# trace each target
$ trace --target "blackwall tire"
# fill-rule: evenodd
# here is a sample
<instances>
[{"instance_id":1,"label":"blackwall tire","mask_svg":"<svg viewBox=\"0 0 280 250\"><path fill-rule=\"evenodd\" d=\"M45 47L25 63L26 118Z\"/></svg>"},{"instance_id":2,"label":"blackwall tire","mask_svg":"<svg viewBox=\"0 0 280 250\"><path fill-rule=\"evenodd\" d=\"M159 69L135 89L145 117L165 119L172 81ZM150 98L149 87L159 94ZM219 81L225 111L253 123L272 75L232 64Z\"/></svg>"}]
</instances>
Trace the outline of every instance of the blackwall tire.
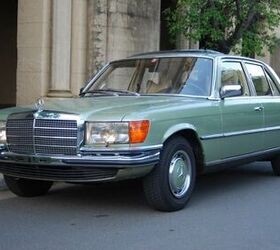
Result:
<instances>
[{"instance_id":1,"label":"blackwall tire","mask_svg":"<svg viewBox=\"0 0 280 250\"><path fill-rule=\"evenodd\" d=\"M144 178L143 183L144 191L148 204L155 209L162 211L170 211L168 212L179 210L185 207L191 196L195 185L196 173L195 157L191 146L187 140L179 136L177 136L170 139L165 143L161 153L159 164L155 166L152 172Z\"/></svg>"},{"instance_id":2,"label":"blackwall tire","mask_svg":"<svg viewBox=\"0 0 280 250\"><path fill-rule=\"evenodd\" d=\"M52 186L53 182L49 181L34 180L28 179L20 178L9 176L4 176L4 179L7 185L10 190L11 191L18 196L25 197L31 197L40 196L46 194Z\"/></svg>"}]
</instances>

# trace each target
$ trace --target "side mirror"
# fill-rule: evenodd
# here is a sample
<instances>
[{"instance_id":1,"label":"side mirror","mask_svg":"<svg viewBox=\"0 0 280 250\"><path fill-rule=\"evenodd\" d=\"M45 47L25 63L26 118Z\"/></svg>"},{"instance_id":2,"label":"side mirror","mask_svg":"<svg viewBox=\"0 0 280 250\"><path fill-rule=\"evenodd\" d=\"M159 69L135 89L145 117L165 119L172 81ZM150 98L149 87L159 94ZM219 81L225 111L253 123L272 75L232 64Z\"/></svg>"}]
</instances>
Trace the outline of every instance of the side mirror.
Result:
<instances>
[{"instance_id":1,"label":"side mirror","mask_svg":"<svg viewBox=\"0 0 280 250\"><path fill-rule=\"evenodd\" d=\"M220 95L221 99L227 98L228 97L232 97L241 96L243 94L242 87L241 85L227 85L223 86L220 90Z\"/></svg>"}]
</instances>

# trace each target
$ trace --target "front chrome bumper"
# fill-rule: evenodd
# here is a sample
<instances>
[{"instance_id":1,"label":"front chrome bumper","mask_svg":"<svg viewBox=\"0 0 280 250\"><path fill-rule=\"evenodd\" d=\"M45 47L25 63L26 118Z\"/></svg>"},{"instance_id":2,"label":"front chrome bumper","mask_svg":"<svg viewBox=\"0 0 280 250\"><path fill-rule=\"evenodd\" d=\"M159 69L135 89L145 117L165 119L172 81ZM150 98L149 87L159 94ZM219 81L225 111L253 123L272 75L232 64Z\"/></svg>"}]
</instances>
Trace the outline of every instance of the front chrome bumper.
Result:
<instances>
[{"instance_id":1,"label":"front chrome bumper","mask_svg":"<svg viewBox=\"0 0 280 250\"><path fill-rule=\"evenodd\" d=\"M83 155L69 156L28 155L16 154L6 151L2 151L0 155L0 172L7 175L25 178L44 180L78 182L103 181L126 179L143 176L149 172L158 163L160 154L160 148L153 149L138 151L100 151L96 152L92 151L84 153Z\"/></svg>"}]
</instances>

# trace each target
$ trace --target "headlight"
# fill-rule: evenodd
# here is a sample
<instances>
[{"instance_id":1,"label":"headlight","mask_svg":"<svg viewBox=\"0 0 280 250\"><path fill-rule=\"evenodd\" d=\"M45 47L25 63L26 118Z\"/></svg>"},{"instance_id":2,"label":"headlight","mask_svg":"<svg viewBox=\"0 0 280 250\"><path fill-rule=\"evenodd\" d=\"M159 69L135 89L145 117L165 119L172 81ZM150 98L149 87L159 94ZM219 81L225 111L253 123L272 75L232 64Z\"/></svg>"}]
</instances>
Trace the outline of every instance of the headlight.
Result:
<instances>
[{"instance_id":1,"label":"headlight","mask_svg":"<svg viewBox=\"0 0 280 250\"><path fill-rule=\"evenodd\" d=\"M0 144L5 144L6 142L6 122L4 121L0 121Z\"/></svg>"},{"instance_id":2,"label":"headlight","mask_svg":"<svg viewBox=\"0 0 280 250\"><path fill-rule=\"evenodd\" d=\"M86 138L85 143L86 145L99 144L107 144L105 145L114 144L142 143L145 140L149 130L149 121L145 120L141 121L121 122L86 122Z\"/></svg>"},{"instance_id":3,"label":"headlight","mask_svg":"<svg viewBox=\"0 0 280 250\"><path fill-rule=\"evenodd\" d=\"M129 139L128 132L128 123L119 123L115 122L101 123L92 123L88 122L86 125L86 144L105 144L124 143L128 143Z\"/></svg>"}]
</instances>

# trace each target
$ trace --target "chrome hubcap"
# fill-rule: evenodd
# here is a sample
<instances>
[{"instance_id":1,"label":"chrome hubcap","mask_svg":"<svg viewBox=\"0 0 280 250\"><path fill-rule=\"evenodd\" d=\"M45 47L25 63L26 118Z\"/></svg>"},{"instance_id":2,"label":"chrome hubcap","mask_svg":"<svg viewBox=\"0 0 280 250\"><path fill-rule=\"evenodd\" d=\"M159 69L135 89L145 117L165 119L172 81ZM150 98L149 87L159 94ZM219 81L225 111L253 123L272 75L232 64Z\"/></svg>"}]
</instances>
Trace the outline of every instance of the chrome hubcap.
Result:
<instances>
[{"instance_id":1,"label":"chrome hubcap","mask_svg":"<svg viewBox=\"0 0 280 250\"><path fill-rule=\"evenodd\" d=\"M172 193L176 198L180 198L185 195L190 185L191 175L191 163L190 159L188 155L185 151L179 150L181 151L178 151L174 154L170 163L169 170L169 183L170 189Z\"/></svg>"}]
</instances>

